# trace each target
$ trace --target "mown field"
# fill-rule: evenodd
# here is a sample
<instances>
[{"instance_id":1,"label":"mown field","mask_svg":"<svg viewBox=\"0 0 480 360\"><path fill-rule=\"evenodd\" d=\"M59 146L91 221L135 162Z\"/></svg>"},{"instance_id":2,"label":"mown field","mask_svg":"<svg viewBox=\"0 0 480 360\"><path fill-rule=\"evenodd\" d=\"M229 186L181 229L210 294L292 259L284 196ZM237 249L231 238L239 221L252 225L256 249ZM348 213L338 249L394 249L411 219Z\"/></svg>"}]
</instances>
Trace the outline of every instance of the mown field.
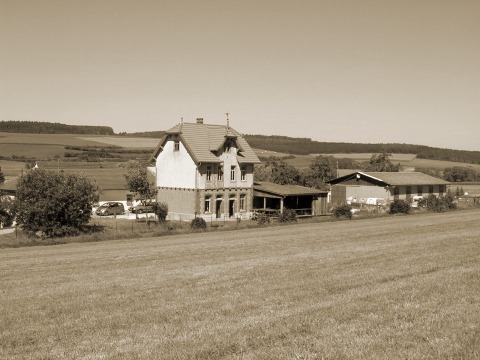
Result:
<instances>
[{"instance_id":1,"label":"mown field","mask_svg":"<svg viewBox=\"0 0 480 360\"><path fill-rule=\"evenodd\" d=\"M302 359L479 359L480 352L480 210L450 213L387 217L370 220L343 221L216 233L202 233L168 237L0 250L0 358L7 359Z\"/></svg>"}]
</instances>

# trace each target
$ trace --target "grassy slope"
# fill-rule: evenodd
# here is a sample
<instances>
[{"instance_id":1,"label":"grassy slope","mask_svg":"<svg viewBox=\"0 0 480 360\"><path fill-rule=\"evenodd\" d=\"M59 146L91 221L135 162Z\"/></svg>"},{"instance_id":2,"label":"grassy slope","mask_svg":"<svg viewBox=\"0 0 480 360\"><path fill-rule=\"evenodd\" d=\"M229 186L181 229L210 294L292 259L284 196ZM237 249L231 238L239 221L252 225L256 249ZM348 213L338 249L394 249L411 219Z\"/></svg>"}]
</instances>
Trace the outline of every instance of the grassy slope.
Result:
<instances>
[{"instance_id":1,"label":"grassy slope","mask_svg":"<svg viewBox=\"0 0 480 360\"><path fill-rule=\"evenodd\" d=\"M0 358L69 358L214 359L218 358L247 359L313 358L344 359L474 359L480 357L480 236L479 211L460 212L301 225L229 232L58 246L0 250Z\"/></svg>"}]
</instances>

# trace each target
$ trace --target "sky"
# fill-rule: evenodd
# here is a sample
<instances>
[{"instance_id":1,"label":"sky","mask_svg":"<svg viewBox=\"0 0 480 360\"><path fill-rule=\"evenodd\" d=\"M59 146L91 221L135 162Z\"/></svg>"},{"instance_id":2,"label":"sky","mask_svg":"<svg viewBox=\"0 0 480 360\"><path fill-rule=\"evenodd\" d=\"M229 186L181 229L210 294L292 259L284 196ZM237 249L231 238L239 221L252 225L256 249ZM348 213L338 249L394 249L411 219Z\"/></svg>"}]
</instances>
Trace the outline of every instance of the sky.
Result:
<instances>
[{"instance_id":1,"label":"sky","mask_svg":"<svg viewBox=\"0 0 480 360\"><path fill-rule=\"evenodd\" d=\"M226 124L226 112L230 113L230 126L245 134L282 135L331 142L380 143L409 143L448 148L480 151L480 0L287 0L81 0L0 0L0 120L46 121L77 125L106 125L118 132L156 131L170 129L183 118L186 123L203 116L205 123Z\"/></svg>"}]
</instances>

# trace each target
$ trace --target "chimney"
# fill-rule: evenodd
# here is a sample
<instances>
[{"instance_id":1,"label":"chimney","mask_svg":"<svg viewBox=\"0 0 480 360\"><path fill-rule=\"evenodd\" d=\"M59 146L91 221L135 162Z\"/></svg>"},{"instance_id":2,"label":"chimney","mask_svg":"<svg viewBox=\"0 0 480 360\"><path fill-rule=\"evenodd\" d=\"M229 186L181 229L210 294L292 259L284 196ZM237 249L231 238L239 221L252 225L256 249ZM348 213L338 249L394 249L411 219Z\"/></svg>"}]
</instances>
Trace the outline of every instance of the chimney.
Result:
<instances>
[{"instance_id":1,"label":"chimney","mask_svg":"<svg viewBox=\"0 0 480 360\"><path fill-rule=\"evenodd\" d=\"M204 123L204 119L202 118L196 118L196 123L199 124L203 124Z\"/></svg>"}]
</instances>

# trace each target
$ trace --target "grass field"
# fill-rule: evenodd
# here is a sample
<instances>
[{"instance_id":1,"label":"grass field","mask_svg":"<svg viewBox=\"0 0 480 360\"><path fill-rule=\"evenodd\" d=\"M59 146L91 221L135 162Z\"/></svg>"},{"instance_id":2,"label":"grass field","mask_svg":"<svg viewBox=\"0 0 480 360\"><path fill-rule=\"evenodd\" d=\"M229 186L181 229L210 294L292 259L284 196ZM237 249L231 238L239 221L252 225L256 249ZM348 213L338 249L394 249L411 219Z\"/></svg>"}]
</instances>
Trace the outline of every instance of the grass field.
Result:
<instances>
[{"instance_id":1,"label":"grass field","mask_svg":"<svg viewBox=\"0 0 480 360\"><path fill-rule=\"evenodd\" d=\"M297 225L261 229L94 243L0 250L0 359L11 359L298 359L479 359L480 353L480 210L448 213Z\"/></svg>"}]
</instances>

